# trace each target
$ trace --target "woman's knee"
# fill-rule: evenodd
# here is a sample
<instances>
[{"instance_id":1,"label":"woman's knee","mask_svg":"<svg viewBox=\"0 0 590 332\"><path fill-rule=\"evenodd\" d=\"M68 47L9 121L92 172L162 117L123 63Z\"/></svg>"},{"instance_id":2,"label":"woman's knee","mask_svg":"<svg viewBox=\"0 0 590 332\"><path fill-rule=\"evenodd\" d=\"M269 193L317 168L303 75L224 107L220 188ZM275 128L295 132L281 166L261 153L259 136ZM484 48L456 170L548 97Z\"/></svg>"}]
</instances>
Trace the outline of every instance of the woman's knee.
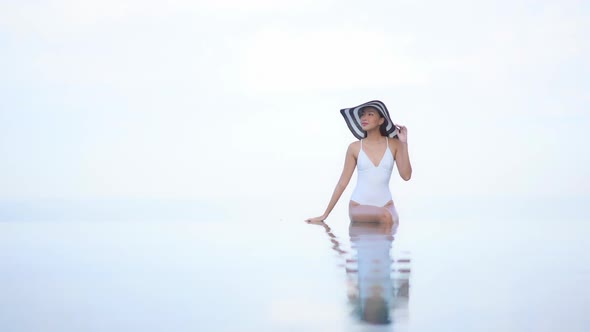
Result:
<instances>
[{"instance_id":1,"label":"woman's knee","mask_svg":"<svg viewBox=\"0 0 590 332\"><path fill-rule=\"evenodd\" d=\"M381 212L378 217L379 217L379 221L383 223L392 223L394 222L392 214L387 208L383 208L381 211Z\"/></svg>"}]
</instances>

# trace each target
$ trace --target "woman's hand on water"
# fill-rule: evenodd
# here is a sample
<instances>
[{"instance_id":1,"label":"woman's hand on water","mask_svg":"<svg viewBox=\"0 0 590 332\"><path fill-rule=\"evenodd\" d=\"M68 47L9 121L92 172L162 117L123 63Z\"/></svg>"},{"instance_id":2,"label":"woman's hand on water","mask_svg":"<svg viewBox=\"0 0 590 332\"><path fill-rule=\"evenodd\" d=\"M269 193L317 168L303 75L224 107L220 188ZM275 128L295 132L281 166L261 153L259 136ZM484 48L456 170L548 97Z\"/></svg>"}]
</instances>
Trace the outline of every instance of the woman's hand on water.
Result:
<instances>
[{"instance_id":1,"label":"woman's hand on water","mask_svg":"<svg viewBox=\"0 0 590 332\"><path fill-rule=\"evenodd\" d=\"M305 222L310 223L317 224L321 224L327 218L324 216L318 216L320 217L309 218L305 220Z\"/></svg>"}]
</instances>

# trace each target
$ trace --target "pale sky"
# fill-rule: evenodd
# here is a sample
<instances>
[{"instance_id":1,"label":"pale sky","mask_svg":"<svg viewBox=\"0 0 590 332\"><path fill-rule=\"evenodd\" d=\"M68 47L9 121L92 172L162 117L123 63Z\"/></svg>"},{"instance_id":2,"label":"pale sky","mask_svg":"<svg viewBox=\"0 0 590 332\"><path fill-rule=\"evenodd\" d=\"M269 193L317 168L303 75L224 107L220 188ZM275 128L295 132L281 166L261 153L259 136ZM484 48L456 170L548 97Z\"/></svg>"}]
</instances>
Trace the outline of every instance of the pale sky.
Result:
<instances>
[{"instance_id":1,"label":"pale sky","mask_svg":"<svg viewBox=\"0 0 590 332\"><path fill-rule=\"evenodd\" d=\"M285 199L317 203L321 213L340 175L346 146L354 140L338 110L375 99L385 101L395 122L408 126L410 153L414 169L413 179L406 184L394 175L391 191L398 197L539 195L590 197L590 150L587 137L590 127L590 4L585 1L364 1L165 1L6 1L0 1L0 155L0 199L81 198ZM347 200L356 178L356 173L343 199Z\"/></svg>"}]
</instances>

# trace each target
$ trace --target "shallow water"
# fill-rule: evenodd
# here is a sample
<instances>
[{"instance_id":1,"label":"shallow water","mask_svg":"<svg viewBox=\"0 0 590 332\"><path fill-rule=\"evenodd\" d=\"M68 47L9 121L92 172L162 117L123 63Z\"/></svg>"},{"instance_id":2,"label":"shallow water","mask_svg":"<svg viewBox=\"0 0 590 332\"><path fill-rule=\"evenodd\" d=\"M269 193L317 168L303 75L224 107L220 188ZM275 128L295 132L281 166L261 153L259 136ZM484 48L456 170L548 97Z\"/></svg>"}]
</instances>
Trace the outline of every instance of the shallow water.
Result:
<instances>
[{"instance_id":1,"label":"shallow water","mask_svg":"<svg viewBox=\"0 0 590 332\"><path fill-rule=\"evenodd\" d=\"M0 325L3 331L286 331L553 331L586 331L590 326L587 310L590 300L587 229L584 222L537 222L524 220L506 221L502 226L479 222L477 218L455 222L407 221L396 230L360 227L336 218L323 225L310 225L298 220L258 220L246 216L224 222L203 220L99 221L0 222Z\"/></svg>"}]
</instances>

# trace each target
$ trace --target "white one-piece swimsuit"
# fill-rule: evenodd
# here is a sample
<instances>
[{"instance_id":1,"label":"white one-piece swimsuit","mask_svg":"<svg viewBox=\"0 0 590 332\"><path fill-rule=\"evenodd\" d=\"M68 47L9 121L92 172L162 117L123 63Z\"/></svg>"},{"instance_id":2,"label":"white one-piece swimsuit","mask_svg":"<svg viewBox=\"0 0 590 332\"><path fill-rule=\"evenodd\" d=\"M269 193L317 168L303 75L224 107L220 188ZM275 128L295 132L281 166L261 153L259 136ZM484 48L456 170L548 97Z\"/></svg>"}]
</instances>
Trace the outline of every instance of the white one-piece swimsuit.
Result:
<instances>
[{"instance_id":1,"label":"white one-piece swimsuit","mask_svg":"<svg viewBox=\"0 0 590 332\"><path fill-rule=\"evenodd\" d=\"M393 198L389 188L389 183L394 165L395 161L389 148L387 136L386 138L387 147L379 165L375 166L363 150L362 145L362 139L360 142L361 145L357 160L357 169L358 175L356 187L352 193L351 200L362 205L367 205L383 207Z\"/></svg>"}]
</instances>

